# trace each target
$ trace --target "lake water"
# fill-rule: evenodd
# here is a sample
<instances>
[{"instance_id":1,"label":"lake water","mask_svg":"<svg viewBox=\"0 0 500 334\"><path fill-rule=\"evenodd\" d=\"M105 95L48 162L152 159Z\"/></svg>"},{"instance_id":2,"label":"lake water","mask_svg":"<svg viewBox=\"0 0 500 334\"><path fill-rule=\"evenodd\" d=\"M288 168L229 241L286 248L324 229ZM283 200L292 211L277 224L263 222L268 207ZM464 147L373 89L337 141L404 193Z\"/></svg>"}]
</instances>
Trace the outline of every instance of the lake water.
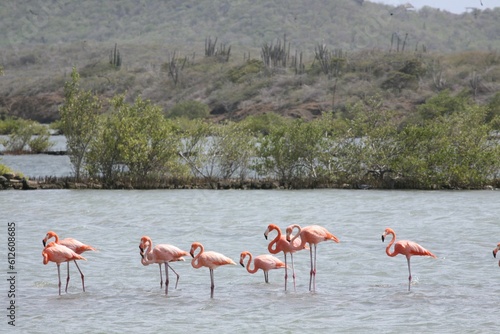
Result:
<instances>
[{"instance_id":1,"label":"lake water","mask_svg":"<svg viewBox=\"0 0 500 334\"><path fill-rule=\"evenodd\" d=\"M25 333L71 332L78 333L170 332L223 333L369 333L494 333L500 328L500 319L497 312L500 299L500 269L491 252L499 240L500 191L417 191L333 190L271 191L158 190L154 191L92 190L0 191L1 239L7 244L7 223L16 223L16 330ZM148 234L155 243L170 243L188 251L192 242L199 241L209 250L220 252L238 262L240 251L248 250L255 255L267 253L267 242L262 235L270 222L283 228L293 223L303 225L320 224L340 238L341 243L325 242L318 245L317 288L315 293L308 292L309 254L307 250L295 254L297 289L284 292L284 270L270 271L270 284L265 284L262 272L250 276L242 266L226 266L215 269L215 296L210 300L210 281L208 268L192 269L189 260L171 264L180 275L178 290L171 283L168 298L159 285L158 265L141 266L138 248L140 237ZM64 293L65 264L61 265L63 296L58 295L56 264L42 265L42 240L48 230L54 230L62 237L73 237L98 248L98 252L83 253L88 261L79 261L85 275L86 293L82 292L80 278L73 262L68 293ZM382 244L381 235L386 227L392 227L400 239L411 239L432 251L438 258L412 257L412 292L407 291L407 266L405 257L389 258L385 253L386 242ZM3 278L2 289L3 316L0 331L12 332L6 316L8 283ZM7 277L7 260L4 254L3 277Z\"/></svg>"},{"instance_id":2,"label":"lake water","mask_svg":"<svg viewBox=\"0 0 500 334\"><path fill-rule=\"evenodd\" d=\"M72 166L68 155L59 155L39 154L29 155L0 155L0 164L4 164L16 172L20 172L25 176L31 178L50 176L54 176L61 177L74 175ZM53 145L50 151L66 151L66 138L63 136L51 136L50 141ZM0 135L0 141L8 139L8 136ZM0 153L5 149L1 143L0 146Z\"/></svg>"}]
</instances>

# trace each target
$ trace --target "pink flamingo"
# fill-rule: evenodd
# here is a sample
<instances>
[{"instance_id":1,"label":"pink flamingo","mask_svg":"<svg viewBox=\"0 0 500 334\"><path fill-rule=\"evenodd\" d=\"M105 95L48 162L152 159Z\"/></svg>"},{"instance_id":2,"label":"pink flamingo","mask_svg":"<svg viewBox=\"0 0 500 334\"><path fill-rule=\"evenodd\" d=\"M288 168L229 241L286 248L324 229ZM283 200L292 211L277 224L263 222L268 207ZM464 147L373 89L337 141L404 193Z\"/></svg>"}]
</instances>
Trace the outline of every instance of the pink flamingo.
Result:
<instances>
[{"instance_id":1,"label":"pink flamingo","mask_svg":"<svg viewBox=\"0 0 500 334\"><path fill-rule=\"evenodd\" d=\"M184 256L189 256L188 252L182 250L175 246L167 244L162 244L156 245L153 249L153 244L151 238L147 236L143 236L139 245L141 257L141 263L145 266L156 262L159 266L160 272L160 287L163 287L163 280L161 266L163 263L165 266L166 277L165 284L165 294L168 295L168 289L169 281L168 268L170 268L177 277L175 288L177 290L178 281L180 276L169 264L168 262L180 261L184 261Z\"/></svg>"},{"instance_id":2,"label":"pink flamingo","mask_svg":"<svg viewBox=\"0 0 500 334\"><path fill-rule=\"evenodd\" d=\"M269 224L264 234L266 241L270 232L274 230L277 231L277 236L269 243L268 247L268 251L272 254L277 254L283 251L285 263L285 292L287 289L288 269L287 260L287 254L290 254L291 260L292 274L294 286L294 290L296 287L296 278L294 268L293 254L296 250L307 249L307 245L300 246L301 242L300 239L296 239L293 244L293 246L297 249L293 249L292 245L286 239L282 234L280 229L277 225L273 224Z\"/></svg>"},{"instance_id":3,"label":"pink flamingo","mask_svg":"<svg viewBox=\"0 0 500 334\"><path fill-rule=\"evenodd\" d=\"M84 257L78 254L69 248L65 246L58 244L55 242L49 242L42 252L43 260L44 265L48 264L49 261L57 264L58 273L58 277L59 283L58 282L59 291L59 295L61 295L61 286L60 269L60 265L62 262L66 262L80 260L86 260Z\"/></svg>"},{"instance_id":4,"label":"pink flamingo","mask_svg":"<svg viewBox=\"0 0 500 334\"><path fill-rule=\"evenodd\" d=\"M81 254L86 251L97 251L94 247L85 244L73 238L67 238L60 240L57 234L50 230L42 241L44 247L49 239L54 238L56 244L60 244L69 248L77 254ZM67 263L67 275L65 291L67 293L68 286L70 278L69 269L69 260ZM78 265L76 261L74 262L81 275L82 285L83 290L85 293L84 279L84 275Z\"/></svg>"},{"instance_id":5,"label":"pink flamingo","mask_svg":"<svg viewBox=\"0 0 500 334\"><path fill-rule=\"evenodd\" d=\"M251 274L256 273L260 268L264 273L265 282L269 283L268 275L270 270L283 268L287 265L277 258L269 254L265 254L257 256L254 259L252 255L249 251L245 251L240 254L240 262L241 266L245 267L244 261L247 256L249 257L246 267L247 271ZM254 268L251 270L250 266L253 258L253 263Z\"/></svg>"},{"instance_id":6,"label":"pink flamingo","mask_svg":"<svg viewBox=\"0 0 500 334\"><path fill-rule=\"evenodd\" d=\"M382 236L382 243L387 236L388 235L392 235L392 239L389 244L386 248L386 254L391 257L393 257L399 254L405 255L407 259L408 268L409 274L409 278L408 291L410 291L410 286L412 278L411 273L410 264L410 260L411 256L415 255L424 256L430 256L436 259L436 256L418 244L414 242L406 240L400 240L396 242L396 235L394 231L390 228L386 228ZM390 248L395 242L394 250L391 254Z\"/></svg>"},{"instance_id":7,"label":"pink flamingo","mask_svg":"<svg viewBox=\"0 0 500 334\"><path fill-rule=\"evenodd\" d=\"M316 285L315 279L316 277L316 256L317 244L323 241L332 240L337 243L339 243L339 239L331 233L325 228L317 225L312 225L301 228L298 224L294 224L286 227L286 238L290 243L294 243L294 241L300 236L301 243L298 249L308 243L310 247L310 257L311 267L310 274L309 291L314 291L315 291ZM299 230L296 235L292 237L292 233L295 228ZM294 245L291 249L297 249ZM313 258L313 247L314 249L314 261ZM311 283L314 288L311 289Z\"/></svg>"},{"instance_id":8,"label":"pink flamingo","mask_svg":"<svg viewBox=\"0 0 500 334\"><path fill-rule=\"evenodd\" d=\"M496 255L499 250L500 250L500 243L498 243L496 248L493 250L493 255L495 259L496 257ZM499 262L499 267L500 265L500 260Z\"/></svg>"},{"instance_id":9,"label":"pink flamingo","mask_svg":"<svg viewBox=\"0 0 500 334\"><path fill-rule=\"evenodd\" d=\"M213 298L214 290L214 274L213 270L218 267L224 265L229 265L227 264L235 265L236 263L231 259L222 254L216 252L210 251L205 252L202 244L198 242L194 242L191 247L190 253L193 258L191 262L192 267L196 269L203 267L208 267L210 271L211 285L211 298ZM195 255L195 250L200 249L199 253Z\"/></svg>"}]
</instances>

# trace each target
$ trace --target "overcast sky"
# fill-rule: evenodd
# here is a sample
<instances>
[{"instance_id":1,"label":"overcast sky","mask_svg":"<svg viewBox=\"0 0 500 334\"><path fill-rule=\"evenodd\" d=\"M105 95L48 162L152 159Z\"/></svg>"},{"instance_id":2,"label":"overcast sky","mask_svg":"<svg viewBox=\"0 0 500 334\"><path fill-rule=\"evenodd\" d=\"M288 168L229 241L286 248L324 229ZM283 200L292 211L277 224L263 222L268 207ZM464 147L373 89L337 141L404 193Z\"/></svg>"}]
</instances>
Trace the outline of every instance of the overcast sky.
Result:
<instances>
[{"instance_id":1,"label":"overcast sky","mask_svg":"<svg viewBox=\"0 0 500 334\"><path fill-rule=\"evenodd\" d=\"M437 8L451 12L457 14L465 12L467 7L471 7L483 10L484 9L489 8L500 7L500 0L368 0L374 2L387 4L395 6L408 3L412 4L417 10L425 6Z\"/></svg>"}]
</instances>

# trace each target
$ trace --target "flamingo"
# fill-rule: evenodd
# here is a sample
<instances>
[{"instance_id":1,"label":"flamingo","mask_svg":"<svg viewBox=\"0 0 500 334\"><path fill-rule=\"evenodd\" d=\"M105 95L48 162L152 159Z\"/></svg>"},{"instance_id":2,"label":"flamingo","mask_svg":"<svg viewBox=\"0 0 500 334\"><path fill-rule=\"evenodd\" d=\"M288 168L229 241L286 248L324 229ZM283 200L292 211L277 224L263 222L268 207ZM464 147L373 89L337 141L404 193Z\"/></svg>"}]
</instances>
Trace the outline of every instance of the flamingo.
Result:
<instances>
[{"instance_id":1,"label":"flamingo","mask_svg":"<svg viewBox=\"0 0 500 334\"><path fill-rule=\"evenodd\" d=\"M210 271L211 285L211 298L213 298L214 290L214 274L213 270L218 267L222 265L227 265L229 264L234 265L236 264L233 260L226 256L222 254L216 252L210 251L205 252L202 244L198 242L193 242L191 248L190 253L193 258L191 262L192 267L196 269L203 267L208 267ZM196 249L200 249L200 251L195 255Z\"/></svg>"},{"instance_id":2,"label":"flamingo","mask_svg":"<svg viewBox=\"0 0 500 334\"><path fill-rule=\"evenodd\" d=\"M265 282L269 283L268 275L270 270L274 269L278 269L286 267L286 264L277 258L269 254L265 254L254 257L254 260L252 254L248 251L243 251L240 256L240 262L241 266L245 267L244 261L247 256L249 257L246 267L247 271L251 274L256 273L260 268L264 273ZM254 268L251 270L250 266L253 258L253 262Z\"/></svg>"},{"instance_id":3,"label":"flamingo","mask_svg":"<svg viewBox=\"0 0 500 334\"><path fill-rule=\"evenodd\" d=\"M294 289L296 288L296 278L294 269L293 254L298 250L309 248L305 244L301 249L300 246L301 242L300 239L296 239L292 245L298 249L294 250L291 245L282 234L280 229L277 225L273 224L269 224L264 234L266 241L270 232L274 230L277 231L277 236L269 243L268 247L268 251L272 254L277 254L283 251L285 263L285 292L287 289L288 269L287 260L287 254L289 253L291 258L292 276L293 277Z\"/></svg>"},{"instance_id":4,"label":"flamingo","mask_svg":"<svg viewBox=\"0 0 500 334\"><path fill-rule=\"evenodd\" d=\"M300 249L307 243L309 244L310 252L310 257L311 267L310 274L309 291L315 291L316 287L316 281L315 283L316 273L316 256L317 244L323 241L332 240L337 243L339 243L339 239L322 226L314 225L307 226L302 228L298 224L294 224L286 227L286 238L289 242L293 244L296 239L300 236L301 243L298 249ZM294 229L298 229L297 234L291 237ZM313 247L314 249L314 261L313 258ZM297 249L294 245L292 249Z\"/></svg>"},{"instance_id":5,"label":"flamingo","mask_svg":"<svg viewBox=\"0 0 500 334\"><path fill-rule=\"evenodd\" d=\"M386 228L382 236L382 243L387 236L388 235L392 235L392 239L389 244L386 248L386 254L391 257L393 257L399 254L405 255L407 259L408 268L409 274L409 278L408 291L410 291L410 286L412 278L411 273L410 264L410 260L411 256L415 255L424 256L430 256L436 259L436 256L432 253L418 244L414 242L406 240L400 240L396 242L396 235L394 231L390 228ZM391 254L390 248L395 242L394 250Z\"/></svg>"},{"instance_id":6,"label":"flamingo","mask_svg":"<svg viewBox=\"0 0 500 334\"><path fill-rule=\"evenodd\" d=\"M48 261L57 263L58 274L59 284L58 282L59 291L59 295L61 295L61 286L60 269L60 265L62 262L66 262L80 260L86 260L84 257L78 254L69 248L55 242L49 242L42 252L43 260L44 265L48 264Z\"/></svg>"},{"instance_id":7,"label":"flamingo","mask_svg":"<svg viewBox=\"0 0 500 334\"><path fill-rule=\"evenodd\" d=\"M500 249L500 243L498 243L497 246L493 251L493 255L496 259L496 255L497 253ZM499 262L499 267L500 265L500 260Z\"/></svg>"},{"instance_id":8,"label":"flamingo","mask_svg":"<svg viewBox=\"0 0 500 334\"><path fill-rule=\"evenodd\" d=\"M69 248L77 254L81 254L86 251L97 251L94 247L85 244L73 238L67 238L60 240L58 235L54 231L49 231L46 235L42 242L45 248L48 239L54 238L56 244L60 244ZM78 265L76 261L74 262L81 275L82 284L83 292L85 292L84 279L84 275ZM65 291L67 293L68 286L70 278L69 271L69 260L67 263L67 275Z\"/></svg>"},{"instance_id":9,"label":"flamingo","mask_svg":"<svg viewBox=\"0 0 500 334\"><path fill-rule=\"evenodd\" d=\"M156 245L153 249L153 244L151 238L147 236L143 236L139 246L141 254L141 263L145 266L156 262L159 266L160 272L160 287L163 287L163 280L161 266L163 263L165 266L166 277L165 284L165 294L168 295L168 283L169 285L168 267L172 270L177 277L175 288L176 290L180 275L167 263L169 262L180 261L184 261L184 256L189 256L188 252L182 250L175 246L167 244L162 244Z\"/></svg>"}]
</instances>

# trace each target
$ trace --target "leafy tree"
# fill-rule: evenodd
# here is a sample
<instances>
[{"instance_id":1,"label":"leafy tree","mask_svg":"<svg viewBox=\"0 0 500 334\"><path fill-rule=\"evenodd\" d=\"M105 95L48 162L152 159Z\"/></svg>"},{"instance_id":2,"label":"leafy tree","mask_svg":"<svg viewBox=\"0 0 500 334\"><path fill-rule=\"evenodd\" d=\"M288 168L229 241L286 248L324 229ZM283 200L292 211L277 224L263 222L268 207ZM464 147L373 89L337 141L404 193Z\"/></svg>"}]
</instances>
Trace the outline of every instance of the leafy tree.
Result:
<instances>
[{"instance_id":1,"label":"leafy tree","mask_svg":"<svg viewBox=\"0 0 500 334\"><path fill-rule=\"evenodd\" d=\"M123 163L127 165L130 173L133 178L146 178L166 174L169 170L169 165L174 166L178 156L179 137L175 134L175 129L172 122L166 120L160 107L154 105L149 101L145 101L138 97L133 105L127 105L120 101L119 104L122 110L118 111L128 116L122 120L121 128L126 132L122 134L123 142L121 147Z\"/></svg>"},{"instance_id":2,"label":"leafy tree","mask_svg":"<svg viewBox=\"0 0 500 334\"><path fill-rule=\"evenodd\" d=\"M360 136L353 128L353 120L335 118L334 113L329 113L322 116L320 120L324 130L325 137L320 143L321 148L318 157L318 161L323 170L324 175L329 181L344 183L358 182L366 172L363 168L363 163L362 145L360 145Z\"/></svg>"},{"instance_id":3,"label":"leafy tree","mask_svg":"<svg viewBox=\"0 0 500 334\"><path fill-rule=\"evenodd\" d=\"M185 128L183 134L183 139L181 142L181 148L179 153L184 162L188 165L194 175L207 178L212 176L210 173L206 173L203 169L205 161L205 150L208 145L209 138L213 133L213 124L205 122L199 119L197 119L185 125Z\"/></svg>"},{"instance_id":4,"label":"leafy tree","mask_svg":"<svg viewBox=\"0 0 500 334\"><path fill-rule=\"evenodd\" d=\"M239 178L244 179L248 172L250 161L254 154L255 146L255 139L250 132L240 123L229 122L215 127L214 135L210 143L211 145L208 149L208 156L212 157L211 162L218 172L218 176L223 179L227 179L232 177L238 173Z\"/></svg>"},{"instance_id":5,"label":"leafy tree","mask_svg":"<svg viewBox=\"0 0 500 334\"><path fill-rule=\"evenodd\" d=\"M403 149L398 166L402 175L414 185L420 187L442 186L456 188L463 188L479 187L498 175L500 168L500 146L489 138L492 129L491 124L485 122L487 111L485 107L470 106L462 110L449 115L445 115L427 122L423 125L409 125L401 132L400 139Z\"/></svg>"},{"instance_id":6,"label":"leafy tree","mask_svg":"<svg viewBox=\"0 0 500 334\"><path fill-rule=\"evenodd\" d=\"M289 123L291 124L274 126L268 135L261 138L257 149L259 158L254 167L259 174L278 178L282 184L286 184L298 178L317 178L318 176L316 160L319 154L319 143L323 135L321 127L317 126L319 123L307 123L301 120L295 120Z\"/></svg>"},{"instance_id":7,"label":"leafy tree","mask_svg":"<svg viewBox=\"0 0 500 334\"><path fill-rule=\"evenodd\" d=\"M96 137L99 124L102 107L100 100L89 91L84 91L80 90L79 85L80 76L74 66L71 75L72 80L65 83L64 91L65 97L65 103L59 110L61 118L61 128L67 140L68 155L75 171L76 180L80 179L82 168L92 140Z\"/></svg>"},{"instance_id":8,"label":"leafy tree","mask_svg":"<svg viewBox=\"0 0 500 334\"><path fill-rule=\"evenodd\" d=\"M230 122L220 125L198 121L193 122L191 127L186 132L182 144L181 156L191 169L194 175L208 179L227 179L232 177L237 174L241 178L245 177L249 167L250 160L253 155L254 149L254 138L251 133L243 124Z\"/></svg>"},{"instance_id":9,"label":"leafy tree","mask_svg":"<svg viewBox=\"0 0 500 334\"><path fill-rule=\"evenodd\" d=\"M156 180L174 170L178 170L178 157L179 137L172 122L166 120L160 107L154 105L149 101L145 101L139 96L133 105L126 103L123 94L115 97L110 101L112 107L109 113L105 115L96 137L91 143L88 160L89 173L96 176L100 175L110 184L114 183L120 175L127 175L133 180L137 181Z\"/></svg>"},{"instance_id":10,"label":"leafy tree","mask_svg":"<svg viewBox=\"0 0 500 334\"><path fill-rule=\"evenodd\" d=\"M107 184L111 184L116 180L119 173L124 171L124 167L121 163L122 159L122 154L120 149L122 145L123 139L121 124L121 116L115 113L103 115L97 127L96 135L91 141L89 145L89 151L86 158L87 163L86 168L88 172L91 176L99 176L103 178ZM112 105L118 103L114 98L111 102Z\"/></svg>"}]
</instances>

